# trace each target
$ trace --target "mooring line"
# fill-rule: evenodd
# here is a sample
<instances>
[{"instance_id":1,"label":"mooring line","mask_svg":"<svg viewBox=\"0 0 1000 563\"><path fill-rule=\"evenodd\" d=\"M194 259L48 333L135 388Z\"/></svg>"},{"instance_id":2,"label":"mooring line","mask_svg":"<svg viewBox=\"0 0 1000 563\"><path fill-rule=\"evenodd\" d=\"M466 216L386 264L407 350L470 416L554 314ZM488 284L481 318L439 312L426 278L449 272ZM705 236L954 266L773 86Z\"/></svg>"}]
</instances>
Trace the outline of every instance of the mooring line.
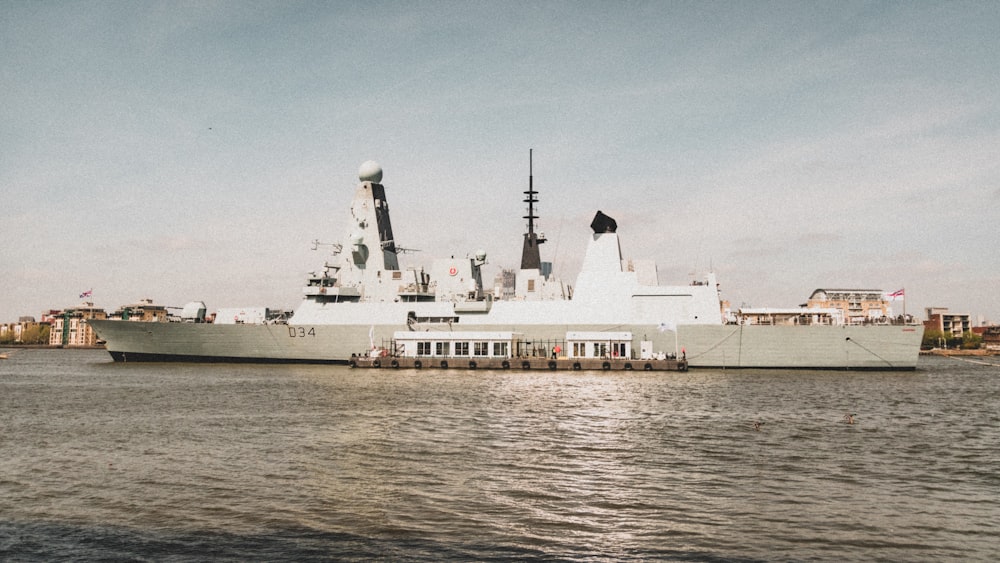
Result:
<instances>
[{"instance_id":1,"label":"mooring line","mask_svg":"<svg viewBox=\"0 0 1000 563\"><path fill-rule=\"evenodd\" d=\"M846 337L846 340L860 347L874 356L886 363L890 367L895 367L893 364L878 354L861 344L854 340L850 337Z\"/></svg>"},{"instance_id":2,"label":"mooring line","mask_svg":"<svg viewBox=\"0 0 1000 563\"><path fill-rule=\"evenodd\" d=\"M690 356L692 359L701 357L722 345L724 343L730 338L736 334L740 333L742 337L742 324L739 327L729 334L724 337L719 341L705 350L699 354L695 354Z\"/></svg>"}]
</instances>

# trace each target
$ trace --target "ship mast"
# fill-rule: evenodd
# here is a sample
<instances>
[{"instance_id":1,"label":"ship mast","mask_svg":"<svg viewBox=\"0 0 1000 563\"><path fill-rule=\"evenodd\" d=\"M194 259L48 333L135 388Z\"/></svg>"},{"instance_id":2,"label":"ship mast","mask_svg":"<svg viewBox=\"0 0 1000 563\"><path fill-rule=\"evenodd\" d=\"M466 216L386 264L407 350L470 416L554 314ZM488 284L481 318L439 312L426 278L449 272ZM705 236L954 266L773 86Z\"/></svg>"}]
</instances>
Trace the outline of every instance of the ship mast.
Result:
<instances>
[{"instance_id":1,"label":"ship mast","mask_svg":"<svg viewBox=\"0 0 1000 563\"><path fill-rule=\"evenodd\" d=\"M528 191L523 192L526 197L523 201L528 204L527 215L522 218L527 219L527 231L524 235L524 239L521 263L521 269L541 269L541 260L538 245L544 243L546 239L535 232L534 227L534 221L538 218L535 214L534 205L538 202L537 193L533 188L533 173L532 153L533 149L529 149L529 187Z\"/></svg>"}]
</instances>

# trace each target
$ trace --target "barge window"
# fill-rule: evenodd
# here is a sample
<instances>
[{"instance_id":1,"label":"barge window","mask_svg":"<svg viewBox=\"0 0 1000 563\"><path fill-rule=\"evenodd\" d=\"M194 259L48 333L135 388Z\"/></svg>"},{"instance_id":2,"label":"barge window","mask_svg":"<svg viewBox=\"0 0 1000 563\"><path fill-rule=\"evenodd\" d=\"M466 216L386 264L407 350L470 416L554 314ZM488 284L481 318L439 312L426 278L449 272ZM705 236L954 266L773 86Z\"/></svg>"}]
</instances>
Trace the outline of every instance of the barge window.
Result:
<instances>
[{"instance_id":1,"label":"barge window","mask_svg":"<svg viewBox=\"0 0 1000 563\"><path fill-rule=\"evenodd\" d=\"M450 355L450 342L436 342L436 356L446 356Z\"/></svg>"},{"instance_id":2,"label":"barge window","mask_svg":"<svg viewBox=\"0 0 1000 563\"><path fill-rule=\"evenodd\" d=\"M495 342L493 345L493 355L500 357L508 357L508 342Z\"/></svg>"},{"instance_id":3,"label":"barge window","mask_svg":"<svg viewBox=\"0 0 1000 563\"><path fill-rule=\"evenodd\" d=\"M474 342L474 356L486 356L490 353L488 351L489 349L489 342Z\"/></svg>"},{"instance_id":4,"label":"barge window","mask_svg":"<svg viewBox=\"0 0 1000 563\"><path fill-rule=\"evenodd\" d=\"M428 341L418 341L417 344L417 356L427 356L431 355L431 343Z\"/></svg>"},{"instance_id":5,"label":"barge window","mask_svg":"<svg viewBox=\"0 0 1000 563\"><path fill-rule=\"evenodd\" d=\"M469 342L455 342L455 356L469 356Z\"/></svg>"}]
</instances>

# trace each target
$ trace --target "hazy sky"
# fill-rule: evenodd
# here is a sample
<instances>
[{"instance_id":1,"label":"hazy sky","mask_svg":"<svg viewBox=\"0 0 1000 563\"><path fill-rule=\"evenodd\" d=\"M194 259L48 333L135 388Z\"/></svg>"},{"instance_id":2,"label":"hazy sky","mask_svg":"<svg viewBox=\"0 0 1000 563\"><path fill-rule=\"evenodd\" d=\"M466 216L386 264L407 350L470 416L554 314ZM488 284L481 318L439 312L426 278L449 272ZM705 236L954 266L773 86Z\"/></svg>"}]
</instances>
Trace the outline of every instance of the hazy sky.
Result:
<instances>
[{"instance_id":1,"label":"hazy sky","mask_svg":"<svg viewBox=\"0 0 1000 563\"><path fill-rule=\"evenodd\" d=\"M44 2L7 0L0 10L0 323L79 303L79 293L92 289L95 304L110 310L146 297L170 306L203 299L210 308L237 306L294 307L301 298L302 276L327 258L309 242L341 239L360 163L371 158L382 164L397 242L422 251L402 257L405 265L428 264L433 257L488 251L490 269L519 266L529 148L533 148L541 228L549 238L541 253L569 283L575 280L593 214L599 209L617 219L625 257L656 259L662 283L688 283L692 274L715 269L725 298L738 306L795 306L817 288L906 289L908 314L933 305L1000 321L1000 2L357 2Z\"/></svg>"}]
</instances>

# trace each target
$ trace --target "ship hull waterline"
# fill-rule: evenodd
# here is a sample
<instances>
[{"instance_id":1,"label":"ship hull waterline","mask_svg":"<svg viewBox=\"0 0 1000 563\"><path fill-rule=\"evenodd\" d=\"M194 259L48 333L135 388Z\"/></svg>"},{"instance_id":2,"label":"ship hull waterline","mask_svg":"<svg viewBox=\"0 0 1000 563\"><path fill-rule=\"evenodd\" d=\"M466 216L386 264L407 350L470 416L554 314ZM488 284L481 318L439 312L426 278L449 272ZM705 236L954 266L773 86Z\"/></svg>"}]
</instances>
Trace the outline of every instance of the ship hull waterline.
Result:
<instances>
[{"instance_id":1,"label":"ship hull waterline","mask_svg":"<svg viewBox=\"0 0 1000 563\"><path fill-rule=\"evenodd\" d=\"M762 369L909 370L916 369L922 330L912 325L771 326L761 325L694 325L678 327L676 332L649 325L575 325L553 324L514 327L505 325L469 326L469 330L513 330L523 334L526 342L547 343L564 341L567 331L631 331L634 335L633 349L638 349L638 341L651 341L656 349L683 354L691 368ZM363 355L374 347L388 346L392 333L408 329L405 325L330 325L240 324L224 325L156 322L102 321L93 320L93 324L113 359L120 362L207 362L285 364L349 364L352 355ZM548 355L546 347L537 350L539 356Z\"/></svg>"}]
</instances>

